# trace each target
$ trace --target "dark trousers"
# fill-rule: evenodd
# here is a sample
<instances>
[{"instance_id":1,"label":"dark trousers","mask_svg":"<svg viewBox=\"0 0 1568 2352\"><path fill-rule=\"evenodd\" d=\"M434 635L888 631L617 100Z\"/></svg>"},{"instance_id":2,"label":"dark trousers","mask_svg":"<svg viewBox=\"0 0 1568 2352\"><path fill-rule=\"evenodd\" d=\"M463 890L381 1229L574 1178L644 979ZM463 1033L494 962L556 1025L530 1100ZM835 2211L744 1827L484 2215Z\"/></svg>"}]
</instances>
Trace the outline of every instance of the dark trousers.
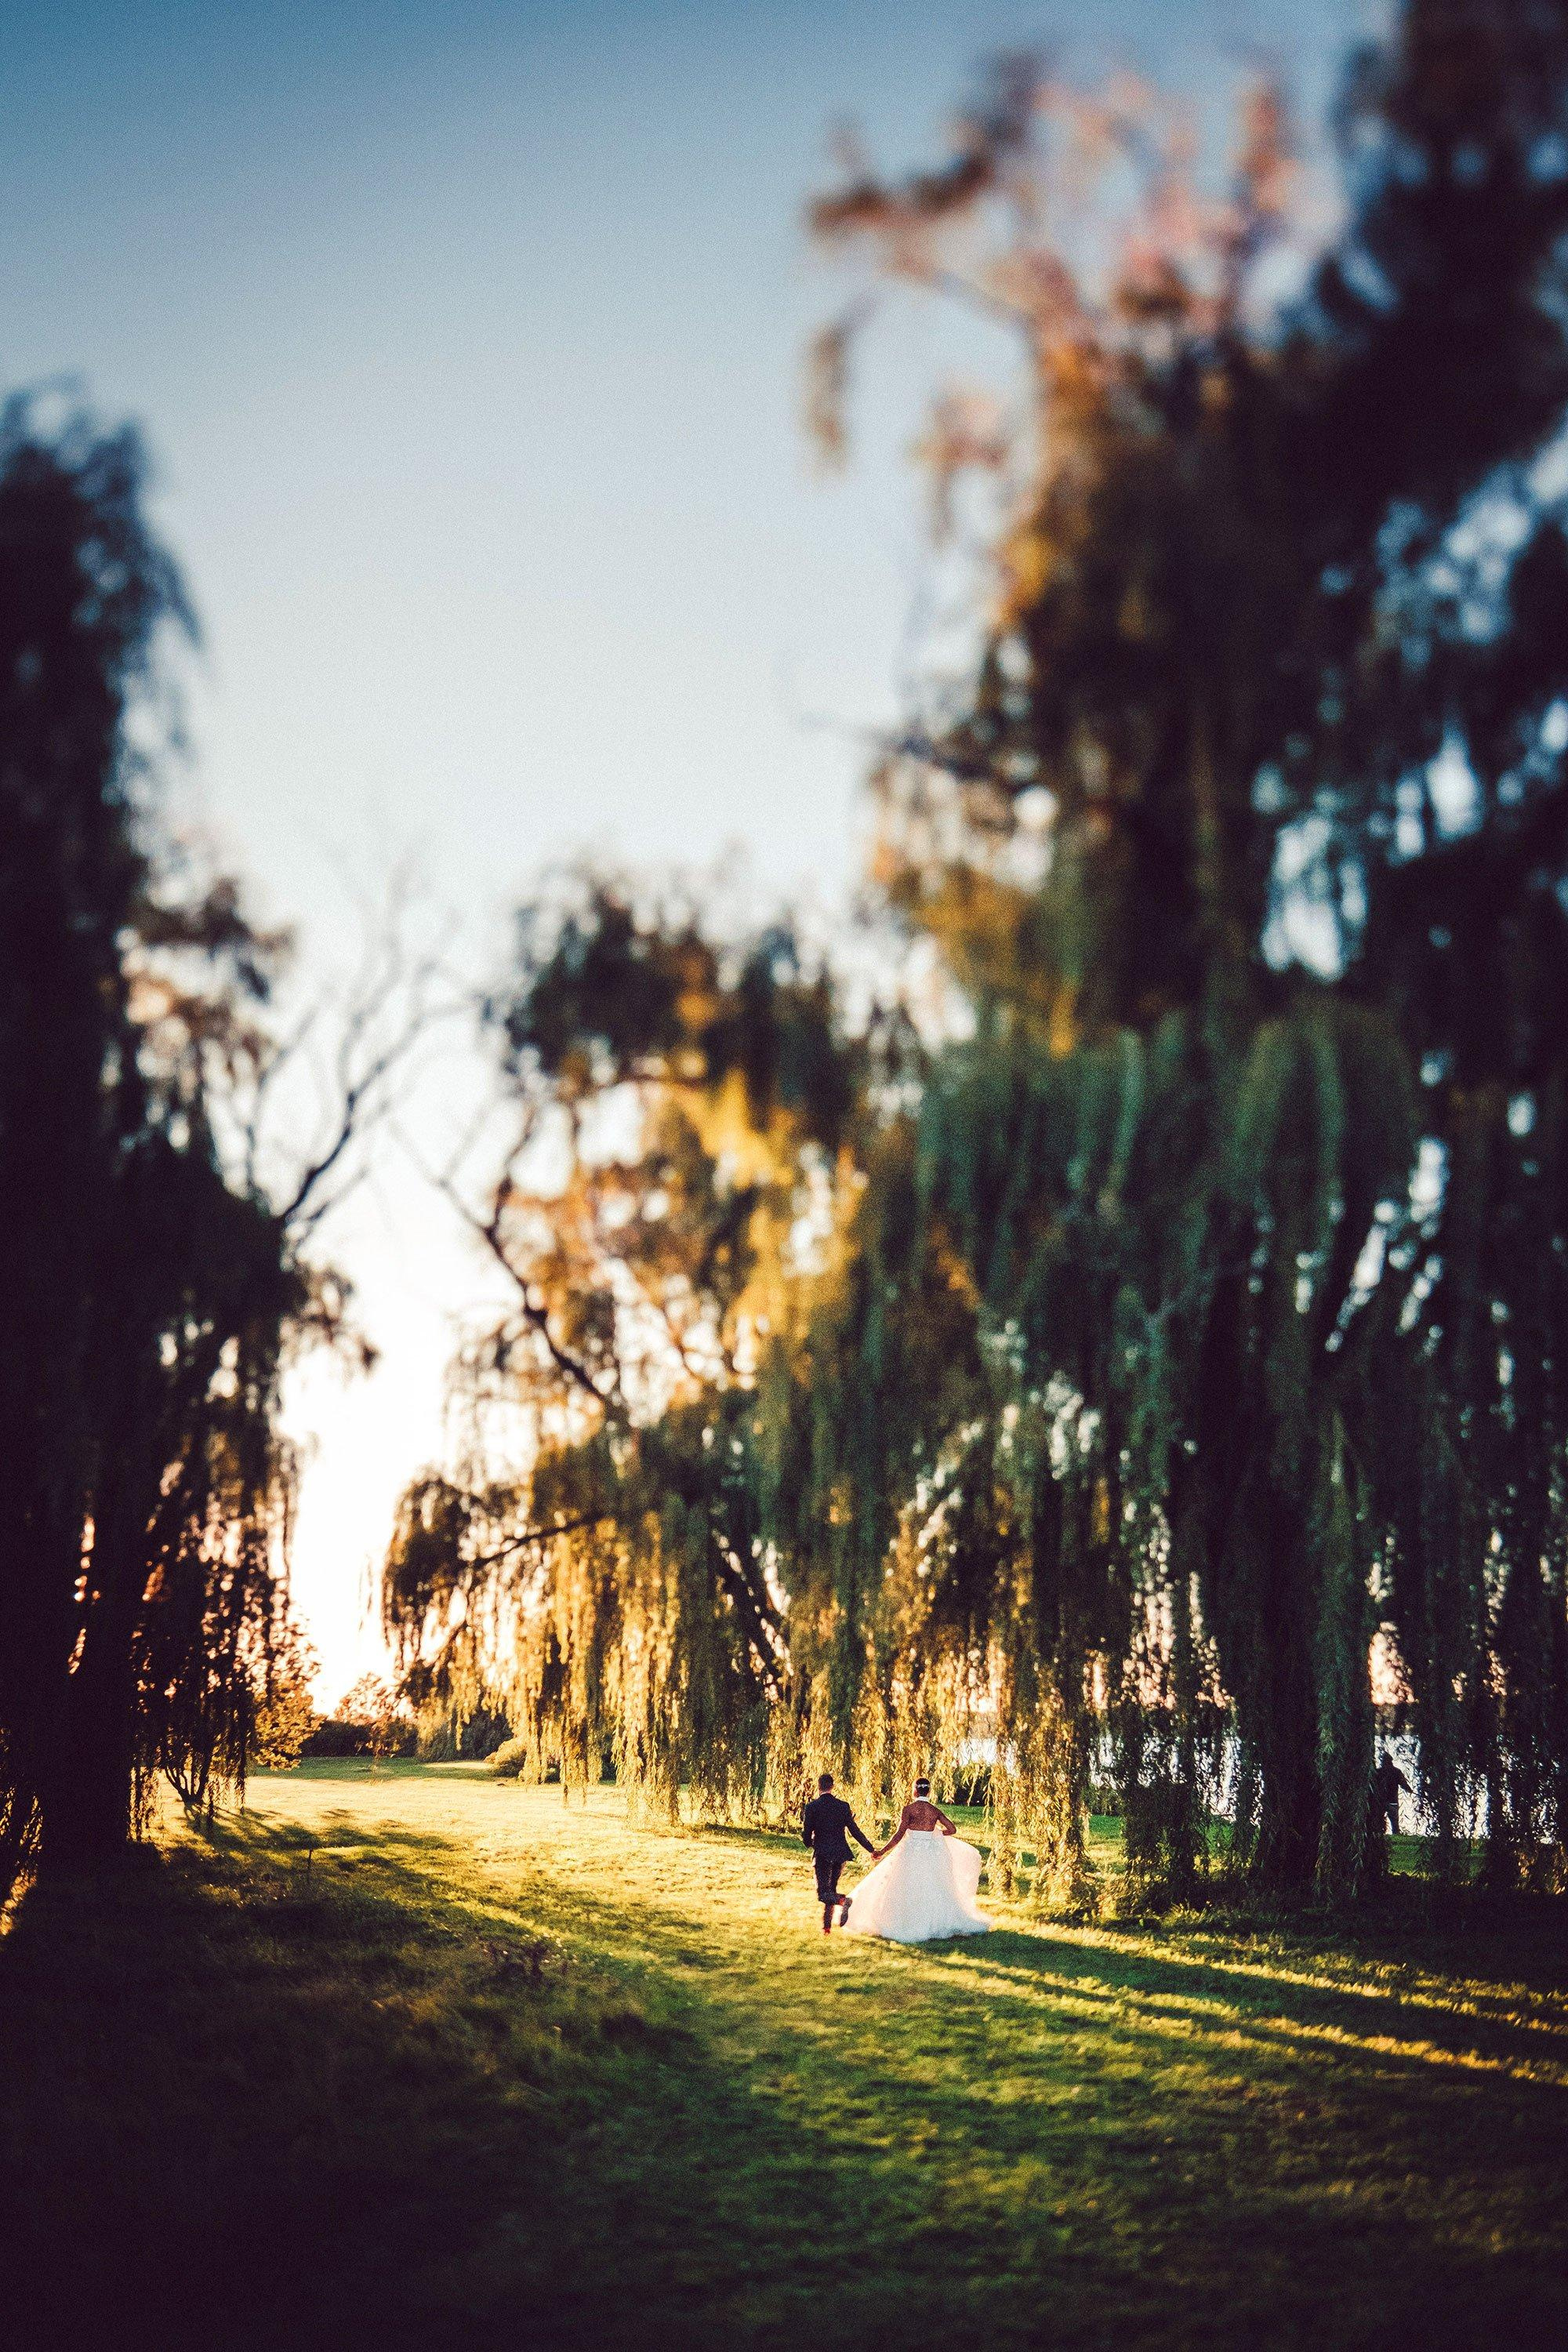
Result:
<instances>
[{"instance_id":1,"label":"dark trousers","mask_svg":"<svg viewBox=\"0 0 1568 2352\"><path fill-rule=\"evenodd\" d=\"M825 1906L841 1899L838 1894L838 1882L841 1872L850 1858L846 1851L837 1853L814 1853L817 1898Z\"/></svg>"}]
</instances>

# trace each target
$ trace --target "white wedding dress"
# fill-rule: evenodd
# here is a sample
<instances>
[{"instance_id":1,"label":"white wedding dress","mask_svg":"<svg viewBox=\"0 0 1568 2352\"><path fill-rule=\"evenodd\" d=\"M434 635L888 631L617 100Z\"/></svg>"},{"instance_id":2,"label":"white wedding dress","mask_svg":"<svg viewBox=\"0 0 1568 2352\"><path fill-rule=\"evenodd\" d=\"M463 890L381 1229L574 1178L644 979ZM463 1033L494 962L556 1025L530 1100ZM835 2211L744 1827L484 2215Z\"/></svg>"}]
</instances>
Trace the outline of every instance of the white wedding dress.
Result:
<instances>
[{"instance_id":1,"label":"white wedding dress","mask_svg":"<svg viewBox=\"0 0 1568 2352\"><path fill-rule=\"evenodd\" d=\"M939 1831L910 1830L851 1892L851 1904L843 1931L907 1943L987 1932L994 1924L980 1912L975 1902L983 1859L978 1848Z\"/></svg>"}]
</instances>

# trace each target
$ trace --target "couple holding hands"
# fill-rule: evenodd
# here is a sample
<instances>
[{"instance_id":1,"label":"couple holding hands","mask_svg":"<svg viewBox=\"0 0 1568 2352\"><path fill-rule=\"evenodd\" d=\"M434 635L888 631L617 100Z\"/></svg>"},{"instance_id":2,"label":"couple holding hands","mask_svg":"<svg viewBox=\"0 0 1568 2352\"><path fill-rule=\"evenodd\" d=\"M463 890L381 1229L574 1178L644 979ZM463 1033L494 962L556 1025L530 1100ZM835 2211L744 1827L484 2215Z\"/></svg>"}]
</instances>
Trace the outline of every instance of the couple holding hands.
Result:
<instances>
[{"instance_id":1,"label":"couple holding hands","mask_svg":"<svg viewBox=\"0 0 1568 2352\"><path fill-rule=\"evenodd\" d=\"M825 1935L831 1933L836 1910L846 1931L909 1944L988 1931L992 1923L978 1910L975 1900L983 1859L979 1850L958 1836L955 1825L931 1800L930 1780L917 1779L912 1801L904 1807L897 1830L885 1846L878 1850L854 1820L851 1807L835 1794L833 1775L825 1772L818 1780L818 1795L804 1808L802 1839L813 1853ZM839 1893L839 1876L851 1857L851 1836L872 1858L874 1866L851 1896Z\"/></svg>"}]
</instances>

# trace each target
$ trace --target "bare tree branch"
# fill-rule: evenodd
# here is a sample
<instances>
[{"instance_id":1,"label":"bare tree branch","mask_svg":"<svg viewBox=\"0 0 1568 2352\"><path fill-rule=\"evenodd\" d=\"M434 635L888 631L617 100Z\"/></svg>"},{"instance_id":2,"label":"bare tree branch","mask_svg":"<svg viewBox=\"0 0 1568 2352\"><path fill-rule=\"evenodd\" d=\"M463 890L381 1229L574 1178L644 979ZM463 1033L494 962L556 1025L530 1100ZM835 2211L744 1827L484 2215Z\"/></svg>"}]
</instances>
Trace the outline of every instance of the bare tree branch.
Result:
<instances>
[{"instance_id":1,"label":"bare tree branch","mask_svg":"<svg viewBox=\"0 0 1568 2352\"><path fill-rule=\"evenodd\" d=\"M500 1180L489 1217L482 1217L468 1205L454 1182L445 1173L431 1173L430 1179L511 1282L525 1322L543 1346L555 1368L612 1419L626 1419L625 1403L603 1389L588 1368L558 1340L552 1328L548 1308L536 1296L535 1286L513 1262L506 1247L502 1228L505 1213L516 1191L509 1173Z\"/></svg>"}]
</instances>

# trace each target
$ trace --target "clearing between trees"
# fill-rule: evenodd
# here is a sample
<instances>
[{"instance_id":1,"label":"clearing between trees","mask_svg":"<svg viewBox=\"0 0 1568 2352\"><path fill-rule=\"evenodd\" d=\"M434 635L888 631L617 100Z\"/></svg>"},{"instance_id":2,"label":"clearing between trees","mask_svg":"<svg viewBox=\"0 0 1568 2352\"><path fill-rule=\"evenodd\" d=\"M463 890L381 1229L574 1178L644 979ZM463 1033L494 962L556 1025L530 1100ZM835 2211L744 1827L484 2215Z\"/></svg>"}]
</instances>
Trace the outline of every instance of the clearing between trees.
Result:
<instances>
[{"instance_id":1,"label":"clearing between trees","mask_svg":"<svg viewBox=\"0 0 1568 2352\"><path fill-rule=\"evenodd\" d=\"M1568 2328L1568 1960L1552 1927L1368 1927L1348 1937L1199 1923L1071 1929L983 1894L999 1929L980 1941L909 1949L822 1937L800 1846L769 1832L637 1829L612 1788L582 1799L493 1781L479 1768L352 1763L258 1778L246 1806L198 1839L178 1825L121 1877L35 1893L0 1946L0 2238L10 2249L11 2310L50 2343L114 2314L116 2344L492 2344L498 2326L523 2347L937 2345L1443 2347L1562 2342Z\"/></svg>"}]
</instances>

